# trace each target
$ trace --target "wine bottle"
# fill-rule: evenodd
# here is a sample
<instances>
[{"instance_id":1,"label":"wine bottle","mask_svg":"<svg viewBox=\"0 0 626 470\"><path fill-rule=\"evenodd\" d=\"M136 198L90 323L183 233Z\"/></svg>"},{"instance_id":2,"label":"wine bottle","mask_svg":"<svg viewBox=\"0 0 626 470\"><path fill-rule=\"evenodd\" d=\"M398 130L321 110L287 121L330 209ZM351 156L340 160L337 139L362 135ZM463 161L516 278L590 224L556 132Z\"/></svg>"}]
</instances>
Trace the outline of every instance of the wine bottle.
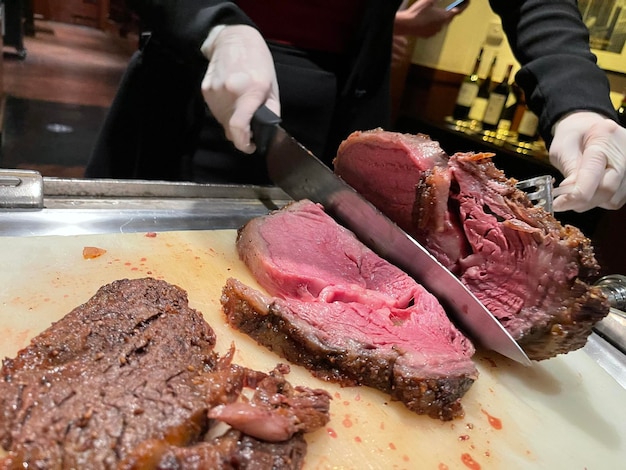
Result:
<instances>
[{"instance_id":1,"label":"wine bottle","mask_svg":"<svg viewBox=\"0 0 626 470\"><path fill-rule=\"evenodd\" d=\"M509 64L507 67L503 80L490 91L486 109L482 122L483 129L494 130L498 127L498 123L502 114L504 107L510 92L510 86L509 81L513 65Z\"/></svg>"},{"instance_id":2,"label":"wine bottle","mask_svg":"<svg viewBox=\"0 0 626 470\"><path fill-rule=\"evenodd\" d=\"M498 131L510 133L516 132L519 120L516 121L516 117L520 106L522 94L521 90L517 84L514 81L511 85L511 89L503 110L498 126Z\"/></svg>"},{"instance_id":3,"label":"wine bottle","mask_svg":"<svg viewBox=\"0 0 626 470\"><path fill-rule=\"evenodd\" d=\"M537 115L533 113L530 109L526 108L520 122L518 129L518 140L521 142L532 142L538 139L538 119Z\"/></svg>"},{"instance_id":4,"label":"wine bottle","mask_svg":"<svg viewBox=\"0 0 626 470\"><path fill-rule=\"evenodd\" d=\"M626 127L626 92L625 90L622 100L621 105L619 106L617 110L618 120L622 127Z\"/></svg>"},{"instance_id":5,"label":"wine bottle","mask_svg":"<svg viewBox=\"0 0 626 470\"><path fill-rule=\"evenodd\" d=\"M511 124L510 132L517 132L522 118L527 106L524 92L518 84L515 81L512 85L512 89L517 93L517 105Z\"/></svg>"},{"instance_id":6,"label":"wine bottle","mask_svg":"<svg viewBox=\"0 0 626 470\"><path fill-rule=\"evenodd\" d=\"M456 120L464 120L468 118L469 112L472 104L477 96L480 83L481 82L478 75L484 49L485 48L481 48L477 57L471 74L465 76L459 90L457 97L455 106L453 110L452 117Z\"/></svg>"},{"instance_id":7,"label":"wine bottle","mask_svg":"<svg viewBox=\"0 0 626 470\"><path fill-rule=\"evenodd\" d=\"M497 56L494 55L487 75L480 85L478 91L477 95L470 109L468 117L473 120L482 122L485 112L492 84L493 73L497 60Z\"/></svg>"}]
</instances>

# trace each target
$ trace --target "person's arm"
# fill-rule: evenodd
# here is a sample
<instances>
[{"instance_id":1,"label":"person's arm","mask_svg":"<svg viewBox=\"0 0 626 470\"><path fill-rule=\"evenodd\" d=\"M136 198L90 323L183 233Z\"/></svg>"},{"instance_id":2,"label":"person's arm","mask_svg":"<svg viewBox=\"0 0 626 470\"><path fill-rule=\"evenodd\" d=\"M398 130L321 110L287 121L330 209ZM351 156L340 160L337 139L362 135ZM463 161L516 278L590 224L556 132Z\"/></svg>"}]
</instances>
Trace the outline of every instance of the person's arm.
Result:
<instances>
[{"instance_id":1,"label":"person's arm","mask_svg":"<svg viewBox=\"0 0 626 470\"><path fill-rule=\"evenodd\" d=\"M530 108L539 116L541 134L549 145L552 127L565 114L581 109L597 112L611 118L616 118L609 96L610 88L605 72L597 66L595 55L590 51L588 31L582 20L576 0L490 0L491 8L502 18L502 25L514 54L522 67L515 78L526 94L526 100Z\"/></svg>"},{"instance_id":2,"label":"person's arm","mask_svg":"<svg viewBox=\"0 0 626 470\"><path fill-rule=\"evenodd\" d=\"M187 0L183 2L172 0L126 0L127 4L139 17L142 23L151 33L154 40L158 42L160 46L167 49L180 58L181 63L206 66L206 58L200 53L200 48L213 27L219 25L233 25L240 24L253 25L252 21L233 3L221 0Z\"/></svg>"},{"instance_id":3,"label":"person's arm","mask_svg":"<svg viewBox=\"0 0 626 470\"><path fill-rule=\"evenodd\" d=\"M181 63L204 75L201 87L203 97L212 114L223 127L227 138L240 150L251 154L256 148L251 142L250 120L253 114L263 103L280 116L277 79L272 57L264 39L247 16L234 3L216 0L187 0L183 2L172 0L127 0L130 7L136 12L151 34L151 39L162 49Z\"/></svg>"},{"instance_id":4,"label":"person's arm","mask_svg":"<svg viewBox=\"0 0 626 470\"><path fill-rule=\"evenodd\" d=\"M529 107L539 116L540 132L549 148L550 162L566 177L556 192L554 209L558 211L568 210L585 211L594 207L617 209L626 204L626 130L615 123L616 114L610 99L610 89L606 73L597 66L596 58L589 48L589 33L583 22L575 0L490 0L491 7L500 17L513 52L522 66L515 79L525 92Z\"/></svg>"}]
</instances>

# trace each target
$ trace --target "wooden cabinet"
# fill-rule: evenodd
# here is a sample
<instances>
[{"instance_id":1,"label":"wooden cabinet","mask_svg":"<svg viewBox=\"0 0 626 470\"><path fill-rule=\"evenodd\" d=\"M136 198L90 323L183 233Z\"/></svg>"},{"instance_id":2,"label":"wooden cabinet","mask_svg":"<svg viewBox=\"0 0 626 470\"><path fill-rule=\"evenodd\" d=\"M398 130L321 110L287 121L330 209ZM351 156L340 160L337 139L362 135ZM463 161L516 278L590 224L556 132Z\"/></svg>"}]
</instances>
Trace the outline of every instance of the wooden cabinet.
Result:
<instances>
[{"instance_id":1,"label":"wooden cabinet","mask_svg":"<svg viewBox=\"0 0 626 470\"><path fill-rule=\"evenodd\" d=\"M110 0L33 0L33 9L35 14L46 20L89 26L104 30L109 26L109 18Z\"/></svg>"}]
</instances>

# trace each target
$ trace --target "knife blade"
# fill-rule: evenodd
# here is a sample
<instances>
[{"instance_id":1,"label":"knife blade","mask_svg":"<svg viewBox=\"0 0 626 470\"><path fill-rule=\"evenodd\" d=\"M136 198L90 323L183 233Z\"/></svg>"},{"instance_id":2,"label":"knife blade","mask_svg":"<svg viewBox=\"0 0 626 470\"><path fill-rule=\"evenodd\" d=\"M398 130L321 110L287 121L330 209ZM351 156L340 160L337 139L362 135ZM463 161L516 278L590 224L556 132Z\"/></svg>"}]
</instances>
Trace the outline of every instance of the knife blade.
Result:
<instances>
[{"instance_id":1,"label":"knife blade","mask_svg":"<svg viewBox=\"0 0 626 470\"><path fill-rule=\"evenodd\" d=\"M402 269L438 298L456 325L483 347L497 352L526 366L531 365L531 361L523 350L500 323L459 279L446 268L421 245L335 174L332 170L284 130L279 117L263 105L254 115L251 124L253 138L258 152L266 158L268 174L271 181L295 200L307 199L322 204L326 212L339 223L353 232L359 240L383 258Z\"/></svg>"}]
</instances>

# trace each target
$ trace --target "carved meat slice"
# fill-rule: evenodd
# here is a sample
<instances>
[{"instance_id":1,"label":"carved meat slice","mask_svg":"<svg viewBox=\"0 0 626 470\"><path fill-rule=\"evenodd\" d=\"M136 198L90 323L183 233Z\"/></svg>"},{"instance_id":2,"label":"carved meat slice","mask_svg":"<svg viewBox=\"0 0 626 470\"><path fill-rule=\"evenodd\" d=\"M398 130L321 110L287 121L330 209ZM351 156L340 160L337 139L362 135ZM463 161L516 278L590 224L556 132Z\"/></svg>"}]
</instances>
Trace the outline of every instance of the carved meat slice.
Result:
<instances>
[{"instance_id":1,"label":"carved meat slice","mask_svg":"<svg viewBox=\"0 0 626 470\"><path fill-rule=\"evenodd\" d=\"M240 255L269 296L231 279L223 290L222 302L230 323L289 360L307 367L319 376L346 384L365 384L386 392L415 412L446 420L462 415L461 398L476 378L477 372L471 359L474 347L451 323L436 298L406 274L368 249L350 232L336 223L318 204L303 199L266 216L253 219L238 232L237 247Z\"/></svg>"}]
</instances>

